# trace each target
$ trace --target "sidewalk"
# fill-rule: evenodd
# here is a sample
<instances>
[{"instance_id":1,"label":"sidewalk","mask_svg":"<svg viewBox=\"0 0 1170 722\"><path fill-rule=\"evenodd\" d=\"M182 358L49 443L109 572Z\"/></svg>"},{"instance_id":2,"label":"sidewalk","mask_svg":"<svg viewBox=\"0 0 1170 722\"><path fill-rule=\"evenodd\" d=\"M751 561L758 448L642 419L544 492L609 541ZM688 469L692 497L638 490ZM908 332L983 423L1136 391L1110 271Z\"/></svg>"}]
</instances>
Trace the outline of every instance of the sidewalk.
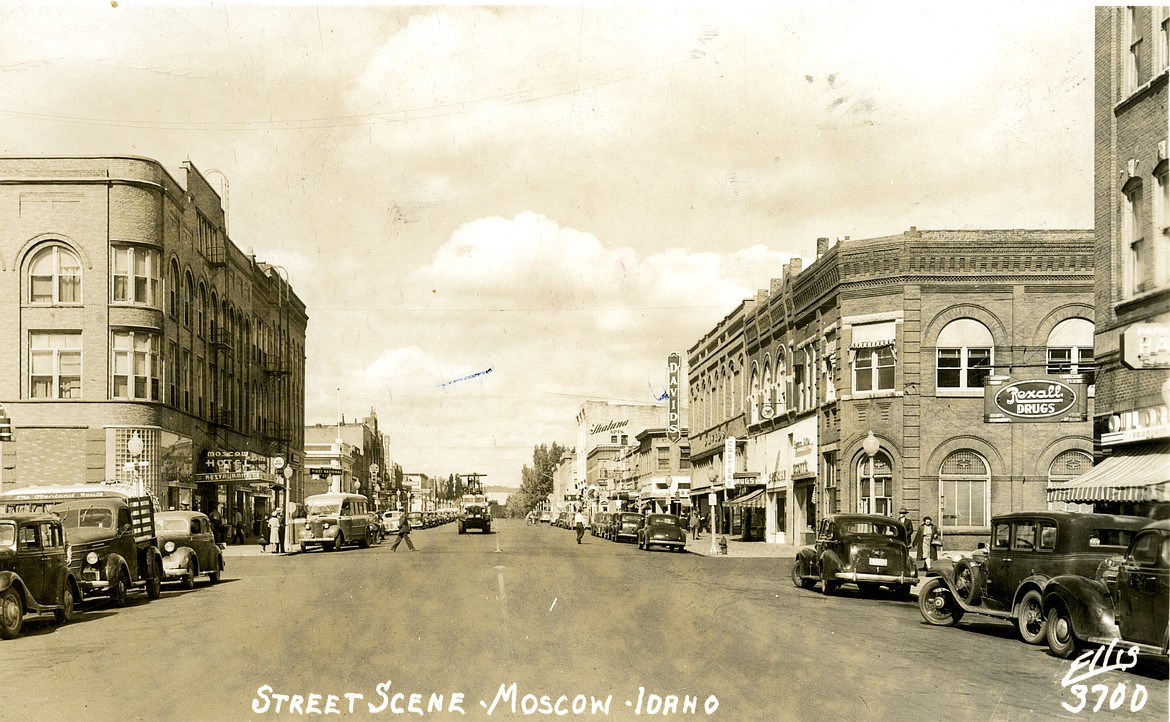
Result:
<instances>
[{"instance_id":1,"label":"sidewalk","mask_svg":"<svg viewBox=\"0 0 1170 722\"><path fill-rule=\"evenodd\" d=\"M253 557L263 556L267 557L276 556L286 556L291 553L299 553L299 545L294 544L289 547L285 554L277 555L273 553L271 544L267 545L267 551L263 551L260 545L257 537L249 536L243 544L227 544L224 549L223 554L225 558Z\"/></svg>"},{"instance_id":2,"label":"sidewalk","mask_svg":"<svg viewBox=\"0 0 1170 722\"><path fill-rule=\"evenodd\" d=\"M761 541L745 542L731 536L716 534L716 540L727 538L727 556L745 558L787 558L794 559L796 555L797 545L769 543ZM703 533L698 540L691 539L688 533L686 551L690 553L705 556L711 556L711 537L709 533Z\"/></svg>"}]
</instances>

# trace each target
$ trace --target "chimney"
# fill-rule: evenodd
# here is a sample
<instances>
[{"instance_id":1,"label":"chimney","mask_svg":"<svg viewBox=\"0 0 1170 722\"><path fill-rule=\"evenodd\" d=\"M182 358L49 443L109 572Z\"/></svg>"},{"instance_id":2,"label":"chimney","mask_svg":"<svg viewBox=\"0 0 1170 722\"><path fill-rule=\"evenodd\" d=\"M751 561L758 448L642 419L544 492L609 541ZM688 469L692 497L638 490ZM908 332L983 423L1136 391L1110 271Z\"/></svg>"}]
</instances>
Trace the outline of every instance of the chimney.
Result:
<instances>
[{"instance_id":1,"label":"chimney","mask_svg":"<svg viewBox=\"0 0 1170 722\"><path fill-rule=\"evenodd\" d=\"M795 257L790 261L789 268L793 276L797 275L801 272L802 268L802 257Z\"/></svg>"},{"instance_id":2,"label":"chimney","mask_svg":"<svg viewBox=\"0 0 1170 722\"><path fill-rule=\"evenodd\" d=\"M827 252L829 245L829 237L818 237L816 241L816 257L819 258Z\"/></svg>"}]
</instances>

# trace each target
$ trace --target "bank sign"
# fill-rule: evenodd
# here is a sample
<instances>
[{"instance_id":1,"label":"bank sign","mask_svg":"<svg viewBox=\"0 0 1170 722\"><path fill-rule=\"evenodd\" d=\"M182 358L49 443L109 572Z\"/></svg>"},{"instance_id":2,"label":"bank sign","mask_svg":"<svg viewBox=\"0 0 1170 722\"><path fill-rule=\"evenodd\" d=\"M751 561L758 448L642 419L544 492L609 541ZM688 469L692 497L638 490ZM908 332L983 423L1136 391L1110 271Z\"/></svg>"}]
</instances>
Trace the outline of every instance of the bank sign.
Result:
<instances>
[{"instance_id":1,"label":"bank sign","mask_svg":"<svg viewBox=\"0 0 1170 722\"><path fill-rule=\"evenodd\" d=\"M1087 417L1086 385L1082 382L1070 383L1053 379L1023 380L1012 382L1006 377L993 377L988 379L985 388L985 421L990 423L1086 421Z\"/></svg>"}]
</instances>

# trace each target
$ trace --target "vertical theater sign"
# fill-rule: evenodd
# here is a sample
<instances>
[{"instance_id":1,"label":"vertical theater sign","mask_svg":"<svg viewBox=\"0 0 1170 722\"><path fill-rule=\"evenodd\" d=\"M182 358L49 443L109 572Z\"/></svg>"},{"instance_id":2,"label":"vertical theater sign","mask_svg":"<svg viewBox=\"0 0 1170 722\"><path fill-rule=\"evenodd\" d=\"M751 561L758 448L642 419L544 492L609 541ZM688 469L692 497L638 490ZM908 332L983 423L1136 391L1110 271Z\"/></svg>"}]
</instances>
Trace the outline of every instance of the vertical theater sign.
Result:
<instances>
[{"instance_id":1,"label":"vertical theater sign","mask_svg":"<svg viewBox=\"0 0 1170 722\"><path fill-rule=\"evenodd\" d=\"M668 403L667 436L672 443L678 442L681 437L681 431L679 407L679 385L680 357L678 353L673 353L668 356Z\"/></svg>"}]
</instances>

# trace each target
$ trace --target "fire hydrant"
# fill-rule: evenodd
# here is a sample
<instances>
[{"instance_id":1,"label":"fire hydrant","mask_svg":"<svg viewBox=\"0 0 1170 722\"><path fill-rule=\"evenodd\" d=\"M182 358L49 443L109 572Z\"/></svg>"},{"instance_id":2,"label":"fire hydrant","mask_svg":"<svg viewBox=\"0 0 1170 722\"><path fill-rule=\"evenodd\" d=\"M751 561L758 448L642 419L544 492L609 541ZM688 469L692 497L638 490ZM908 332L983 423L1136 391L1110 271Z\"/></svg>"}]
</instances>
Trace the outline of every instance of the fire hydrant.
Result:
<instances>
[{"instance_id":1,"label":"fire hydrant","mask_svg":"<svg viewBox=\"0 0 1170 722\"><path fill-rule=\"evenodd\" d=\"M722 536L718 541L718 549L720 555L727 555L728 551L728 541L726 536Z\"/></svg>"}]
</instances>

